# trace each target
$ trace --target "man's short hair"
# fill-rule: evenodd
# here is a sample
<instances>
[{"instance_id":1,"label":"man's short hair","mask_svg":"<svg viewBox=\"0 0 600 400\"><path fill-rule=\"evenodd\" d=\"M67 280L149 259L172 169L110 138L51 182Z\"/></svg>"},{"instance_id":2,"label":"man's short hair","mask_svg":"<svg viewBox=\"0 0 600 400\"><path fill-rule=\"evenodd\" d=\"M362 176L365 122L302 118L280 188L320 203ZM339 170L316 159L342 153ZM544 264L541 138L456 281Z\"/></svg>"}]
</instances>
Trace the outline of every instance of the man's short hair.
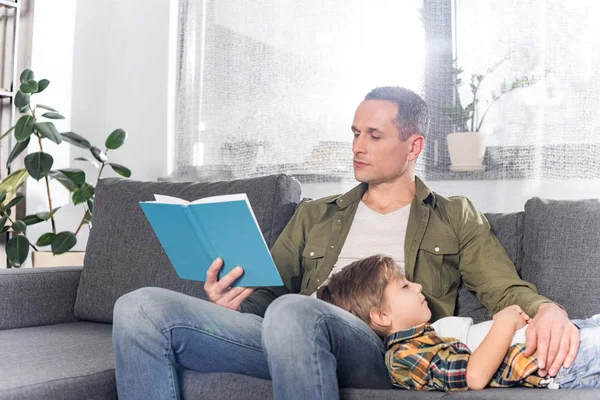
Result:
<instances>
[{"instance_id":1,"label":"man's short hair","mask_svg":"<svg viewBox=\"0 0 600 400\"><path fill-rule=\"evenodd\" d=\"M317 298L335 305L353 314L366 323L381 336L385 336L385 332L379 330L372 324L370 313L373 309L382 309L385 305L385 289L390 281L403 278L403 274L392 257L381 255L376 255L353 262L331 277L326 285L321 286L317 292Z\"/></svg>"},{"instance_id":2,"label":"man's short hair","mask_svg":"<svg viewBox=\"0 0 600 400\"><path fill-rule=\"evenodd\" d=\"M397 107L397 113L394 121L400 133L400 137L402 141L407 140L412 134L418 134L425 137L428 131L429 123L428 106L421 96L409 89L395 86L387 86L385 87L378 87L372 90L365 96L365 100L381 100L393 102Z\"/></svg>"}]
</instances>

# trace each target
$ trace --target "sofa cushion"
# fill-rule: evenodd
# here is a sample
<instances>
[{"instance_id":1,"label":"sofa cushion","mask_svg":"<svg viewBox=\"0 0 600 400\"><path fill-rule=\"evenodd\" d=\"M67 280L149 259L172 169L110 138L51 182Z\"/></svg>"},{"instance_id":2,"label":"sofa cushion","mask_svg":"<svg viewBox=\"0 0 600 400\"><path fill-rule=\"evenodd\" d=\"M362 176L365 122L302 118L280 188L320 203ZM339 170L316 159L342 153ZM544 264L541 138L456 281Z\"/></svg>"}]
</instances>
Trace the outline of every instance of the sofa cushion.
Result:
<instances>
[{"instance_id":1,"label":"sofa cushion","mask_svg":"<svg viewBox=\"0 0 600 400\"><path fill-rule=\"evenodd\" d=\"M524 212L516 212L507 214L484 214L490 224L492 232L496 235L502 245L520 273L523 261L523 230ZM466 287L463 282L460 283L455 314L462 317L472 317L476 323L489 319L489 314L486 308L480 303L475 294L469 291Z\"/></svg>"},{"instance_id":2,"label":"sofa cushion","mask_svg":"<svg viewBox=\"0 0 600 400\"><path fill-rule=\"evenodd\" d=\"M543 200L539 198L531 198L525 205L524 244L524 263L522 271L523 278L534 284L541 294L562 305L572 318L582 318L592 316L600 311L600 299L597 294L600 286L600 236L598 232L600 225L600 203L597 199L573 201L559 200Z\"/></svg>"},{"instance_id":3,"label":"sofa cushion","mask_svg":"<svg viewBox=\"0 0 600 400\"><path fill-rule=\"evenodd\" d=\"M92 229L89 238L75 306L75 316L81 320L111 322L114 303L122 295L142 287L152 286L170 289L200 298L206 298L202 282L179 279L138 203L154 199L154 194L163 194L191 200L218 195L246 193L268 246L272 246L294 212L300 199L300 185L294 178L282 174L257 178L225 182L190 183L156 182L144 182L115 178L102 179L97 186Z\"/></svg>"},{"instance_id":4,"label":"sofa cushion","mask_svg":"<svg viewBox=\"0 0 600 400\"><path fill-rule=\"evenodd\" d=\"M100 399L117 399L114 371L113 350L111 336L112 325L86 322L73 323L0 331L0 370L4 372L0 384L0 399L53 399L76 400L89 398Z\"/></svg>"}]
</instances>

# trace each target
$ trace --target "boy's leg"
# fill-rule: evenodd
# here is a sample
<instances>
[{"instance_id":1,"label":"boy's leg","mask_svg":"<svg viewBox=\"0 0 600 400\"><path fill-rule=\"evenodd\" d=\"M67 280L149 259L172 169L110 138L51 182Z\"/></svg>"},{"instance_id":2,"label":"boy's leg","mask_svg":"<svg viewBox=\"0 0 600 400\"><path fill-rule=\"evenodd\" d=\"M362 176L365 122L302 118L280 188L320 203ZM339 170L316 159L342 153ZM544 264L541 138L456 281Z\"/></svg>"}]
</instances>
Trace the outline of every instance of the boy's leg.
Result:
<instances>
[{"instance_id":1,"label":"boy's leg","mask_svg":"<svg viewBox=\"0 0 600 400\"><path fill-rule=\"evenodd\" d=\"M263 347L267 356L272 379L275 399L339 399L339 387L372 388L392 388L391 382L384 361L385 348L381 339L370 327L353 315L337 307L309 296L295 295L285 295L275 300L267 310L263 326Z\"/></svg>"},{"instance_id":2,"label":"boy's leg","mask_svg":"<svg viewBox=\"0 0 600 400\"><path fill-rule=\"evenodd\" d=\"M578 352L573 364L570 368L566 368L562 367L553 381L563 389L572 388L600 388L600 313L589 319L583 320L574 320L575 325L580 329L580 344Z\"/></svg>"},{"instance_id":3,"label":"boy's leg","mask_svg":"<svg viewBox=\"0 0 600 400\"><path fill-rule=\"evenodd\" d=\"M179 399L180 391L175 365L202 372L234 372L269 379L268 365L262 349L261 341L262 317L236 312L203 300L165 289L153 288L143 288L122 296L115 304L114 313L113 338L118 395L120 399Z\"/></svg>"}]
</instances>

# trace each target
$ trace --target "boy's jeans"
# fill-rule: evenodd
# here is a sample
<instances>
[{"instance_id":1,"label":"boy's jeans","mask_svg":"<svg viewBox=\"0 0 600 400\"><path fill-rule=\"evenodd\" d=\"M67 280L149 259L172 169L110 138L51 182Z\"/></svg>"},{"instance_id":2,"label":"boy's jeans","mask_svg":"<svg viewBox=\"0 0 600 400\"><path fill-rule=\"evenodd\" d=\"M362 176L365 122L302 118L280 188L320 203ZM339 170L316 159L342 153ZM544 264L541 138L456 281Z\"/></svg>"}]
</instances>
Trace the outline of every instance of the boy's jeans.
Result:
<instances>
[{"instance_id":1,"label":"boy's jeans","mask_svg":"<svg viewBox=\"0 0 600 400\"><path fill-rule=\"evenodd\" d=\"M329 304L308 296L288 295L278 298L270 305L264 319L251 314L244 314L183 294L159 288L143 288L121 297L115 304L113 334L118 395L120 399L177 399L181 397L177 373L180 367L202 372L232 372L273 380L274 399L339 399L338 385L362 388L392 388L384 360L385 348L381 339L365 324L351 314Z\"/></svg>"},{"instance_id":2,"label":"boy's jeans","mask_svg":"<svg viewBox=\"0 0 600 400\"><path fill-rule=\"evenodd\" d=\"M560 389L581 388L600 388L600 313L588 319L582 320L573 320L573 322L580 330L580 344L577 356L570 368L566 368L562 367L554 378L553 383L550 387L556 388L556 384Z\"/></svg>"}]
</instances>

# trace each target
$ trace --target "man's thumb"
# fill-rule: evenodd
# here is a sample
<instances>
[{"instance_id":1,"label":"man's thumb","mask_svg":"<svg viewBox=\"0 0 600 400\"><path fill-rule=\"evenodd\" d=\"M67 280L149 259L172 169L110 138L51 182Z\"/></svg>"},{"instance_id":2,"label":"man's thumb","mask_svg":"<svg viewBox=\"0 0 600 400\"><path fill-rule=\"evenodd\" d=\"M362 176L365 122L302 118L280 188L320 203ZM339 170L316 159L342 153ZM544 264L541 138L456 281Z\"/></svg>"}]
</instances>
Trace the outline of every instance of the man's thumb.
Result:
<instances>
[{"instance_id":1,"label":"man's thumb","mask_svg":"<svg viewBox=\"0 0 600 400\"><path fill-rule=\"evenodd\" d=\"M529 325L526 331L526 348L524 353L522 354L526 357L530 356L536 351L537 347L537 331L534 325Z\"/></svg>"}]
</instances>

